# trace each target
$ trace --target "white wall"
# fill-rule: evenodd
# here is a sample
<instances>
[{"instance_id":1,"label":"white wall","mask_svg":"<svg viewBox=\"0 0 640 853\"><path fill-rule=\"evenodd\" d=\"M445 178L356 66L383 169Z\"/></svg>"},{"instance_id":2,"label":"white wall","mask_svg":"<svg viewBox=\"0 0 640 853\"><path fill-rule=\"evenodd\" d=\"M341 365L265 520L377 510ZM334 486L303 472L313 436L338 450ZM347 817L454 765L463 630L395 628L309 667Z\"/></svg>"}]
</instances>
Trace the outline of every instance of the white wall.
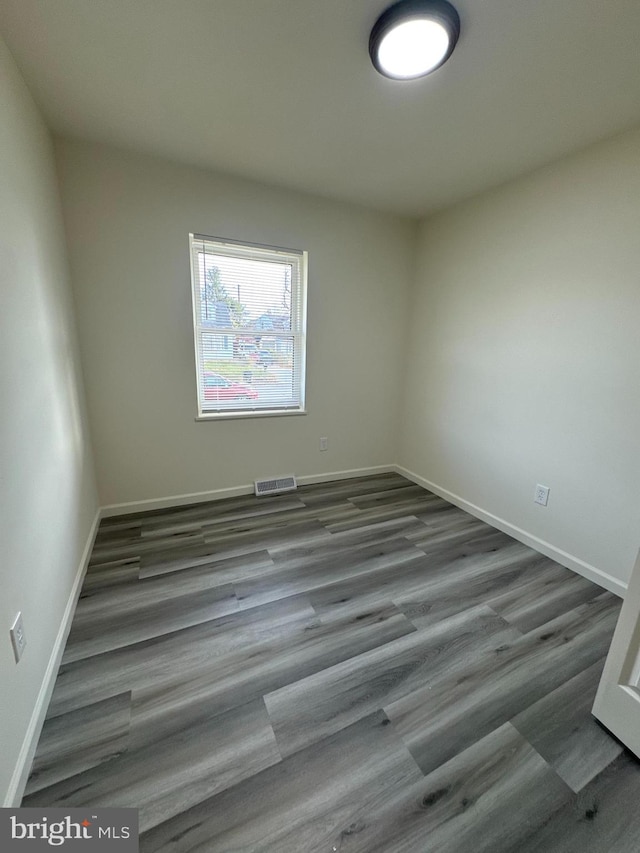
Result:
<instances>
[{"instance_id":1,"label":"white wall","mask_svg":"<svg viewBox=\"0 0 640 853\"><path fill-rule=\"evenodd\" d=\"M417 282L412 297L411 326L400 463L412 472L563 552L619 581L627 581L640 541L640 130L596 146L424 221L419 238ZM532 503L536 482L552 487L546 510Z\"/></svg>"},{"instance_id":2,"label":"white wall","mask_svg":"<svg viewBox=\"0 0 640 853\"><path fill-rule=\"evenodd\" d=\"M0 801L10 805L20 791L22 762L27 761L31 735L37 732L47 674L55 675L56 642L98 508L88 435L84 415L61 214L50 138L2 40L0 43L0 311L0 684ZM21 663L15 664L9 640L9 627L17 611L23 611L27 645Z\"/></svg>"},{"instance_id":3,"label":"white wall","mask_svg":"<svg viewBox=\"0 0 640 853\"><path fill-rule=\"evenodd\" d=\"M407 295L416 227L407 221L324 200L88 143L59 141L57 149L101 504L132 502L241 486L260 476L293 472L305 476L388 464L394 460ZM189 232L309 250L307 415L197 423L188 243ZM329 437L329 452L319 453L318 437Z\"/></svg>"}]
</instances>

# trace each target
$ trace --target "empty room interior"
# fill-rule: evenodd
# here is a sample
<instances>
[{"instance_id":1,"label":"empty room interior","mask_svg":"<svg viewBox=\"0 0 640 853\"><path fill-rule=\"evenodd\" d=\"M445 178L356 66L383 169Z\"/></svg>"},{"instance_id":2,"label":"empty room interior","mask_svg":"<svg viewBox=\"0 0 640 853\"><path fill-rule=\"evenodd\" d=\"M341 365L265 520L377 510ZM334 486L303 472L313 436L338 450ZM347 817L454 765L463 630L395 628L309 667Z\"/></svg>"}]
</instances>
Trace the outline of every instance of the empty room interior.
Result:
<instances>
[{"instance_id":1,"label":"empty room interior","mask_svg":"<svg viewBox=\"0 0 640 853\"><path fill-rule=\"evenodd\" d=\"M637 0L400 0L0 0L0 788L5 809L134 809L141 851L317 851L415 853L636 853L640 846L640 570L634 571L640 543L640 6Z\"/></svg>"}]
</instances>

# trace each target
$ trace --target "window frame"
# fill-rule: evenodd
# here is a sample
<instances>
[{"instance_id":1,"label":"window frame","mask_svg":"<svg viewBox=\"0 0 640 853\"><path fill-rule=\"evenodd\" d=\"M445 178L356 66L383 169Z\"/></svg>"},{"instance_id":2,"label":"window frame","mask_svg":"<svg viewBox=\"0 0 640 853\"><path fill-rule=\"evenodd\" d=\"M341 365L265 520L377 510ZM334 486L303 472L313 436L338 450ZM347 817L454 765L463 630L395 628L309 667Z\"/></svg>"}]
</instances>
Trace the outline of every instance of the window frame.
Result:
<instances>
[{"instance_id":1,"label":"window frame","mask_svg":"<svg viewBox=\"0 0 640 853\"><path fill-rule=\"evenodd\" d=\"M196 421L221 420L239 418L306 415L306 331L308 256L307 251L226 238L190 233L189 238L190 267L197 410ZM201 277L199 257L205 244L211 244L211 253L255 261L292 262L290 323L291 327L284 336L292 338L293 356L293 385L299 389L297 401L294 405L274 405L271 401L258 407L253 400L233 408L215 409L204 398L204 381L203 348L200 342L203 331L212 332L199 322ZM216 333L225 336L237 337L240 329L230 326L216 329ZM255 330L247 329L250 333Z\"/></svg>"}]
</instances>

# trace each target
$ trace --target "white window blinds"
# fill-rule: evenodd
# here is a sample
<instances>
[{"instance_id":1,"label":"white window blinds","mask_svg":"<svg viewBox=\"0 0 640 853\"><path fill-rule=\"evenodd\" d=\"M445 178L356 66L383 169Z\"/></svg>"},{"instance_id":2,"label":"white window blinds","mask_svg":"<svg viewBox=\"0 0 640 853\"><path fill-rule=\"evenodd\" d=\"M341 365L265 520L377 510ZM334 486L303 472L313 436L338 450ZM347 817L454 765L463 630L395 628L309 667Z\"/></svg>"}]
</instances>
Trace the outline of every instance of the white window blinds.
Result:
<instances>
[{"instance_id":1,"label":"white window blinds","mask_svg":"<svg viewBox=\"0 0 640 853\"><path fill-rule=\"evenodd\" d=\"M307 254L300 251L246 244L191 234L192 288L199 416L209 416L248 413L280 413L304 411L305 320Z\"/></svg>"}]
</instances>

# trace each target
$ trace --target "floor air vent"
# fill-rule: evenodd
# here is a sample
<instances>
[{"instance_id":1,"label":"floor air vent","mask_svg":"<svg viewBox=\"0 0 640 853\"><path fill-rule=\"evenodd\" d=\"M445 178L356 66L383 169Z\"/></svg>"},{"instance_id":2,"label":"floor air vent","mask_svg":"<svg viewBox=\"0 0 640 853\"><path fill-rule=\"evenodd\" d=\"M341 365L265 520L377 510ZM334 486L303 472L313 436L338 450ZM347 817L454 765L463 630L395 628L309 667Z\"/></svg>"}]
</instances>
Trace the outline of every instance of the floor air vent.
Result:
<instances>
[{"instance_id":1,"label":"floor air vent","mask_svg":"<svg viewBox=\"0 0 640 853\"><path fill-rule=\"evenodd\" d=\"M274 494L296 490L297 486L295 476L290 475L278 478L259 480L255 480L255 495L260 496Z\"/></svg>"}]
</instances>

